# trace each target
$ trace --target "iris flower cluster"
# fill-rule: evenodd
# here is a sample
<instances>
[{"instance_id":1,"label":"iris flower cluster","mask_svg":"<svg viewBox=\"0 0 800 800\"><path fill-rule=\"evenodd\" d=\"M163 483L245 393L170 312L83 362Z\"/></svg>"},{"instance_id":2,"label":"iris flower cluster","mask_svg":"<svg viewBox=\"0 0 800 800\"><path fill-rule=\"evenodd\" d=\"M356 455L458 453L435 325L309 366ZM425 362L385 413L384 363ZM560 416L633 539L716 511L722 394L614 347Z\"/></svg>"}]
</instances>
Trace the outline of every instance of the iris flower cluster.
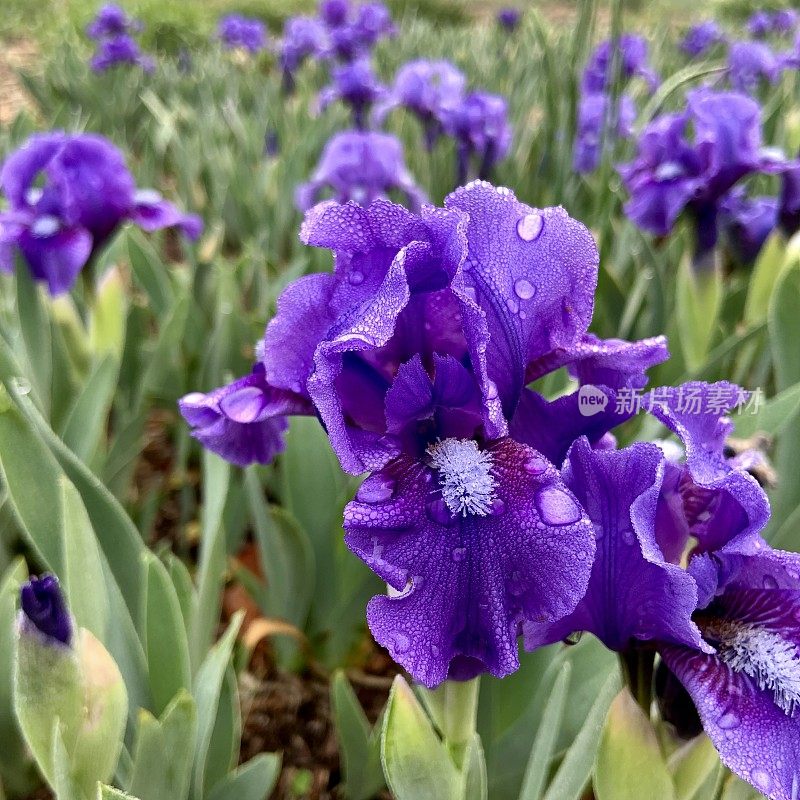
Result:
<instances>
[{"instance_id":1,"label":"iris flower cluster","mask_svg":"<svg viewBox=\"0 0 800 800\"><path fill-rule=\"evenodd\" d=\"M772 551L759 534L770 515L766 495L748 471L749 455L727 458L728 413L749 395L727 382L652 389L647 409L683 445L680 458L649 442L618 448L612 430L636 412L618 399L647 385L647 370L669 356L663 336L631 343L588 334L598 273L598 253L590 232L561 208L534 209L517 200L512 192L478 180L452 193L441 208L424 204L418 214L381 199L368 206L322 202L307 213L299 235L306 244L333 251L334 272L302 277L286 288L259 344L252 373L217 390L184 396L179 405L197 440L234 464L267 463L282 450L287 415L317 416L344 471L367 476L344 512L345 543L388 585L388 593L371 599L366 616L373 635L416 679L430 687L487 673L502 678L518 669L518 638L528 650L563 639L575 631L591 631L627 663L658 654L670 681L680 687L728 766L771 797L789 800L796 776L797 707L800 699L800 556ZM575 381L572 391L551 401L530 387L538 379L564 366Z\"/></svg>"},{"instance_id":2,"label":"iris flower cluster","mask_svg":"<svg viewBox=\"0 0 800 800\"><path fill-rule=\"evenodd\" d=\"M790 33L796 30L800 16L795 9L788 8L772 12L764 10L755 11L747 21L747 31L756 38L764 38L770 35L782 35Z\"/></svg>"},{"instance_id":3,"label":"iris flower cluster","mask_svg":"<svg viewBox=\"0 0 800 800\"><path fill-rule=\"evenodd\" d=\"M680 49L687 55L691 57L698 57L704 55L716 45L725 41L726 36L716 21L712 20L707 20L690 27L686 33L680 44Z\"/></svg>"},{"instance_id":4,"label":"iris flower cluster","mask_svg":"<svg viewBox=\"0 0 800 800\"><path fill-rule=\"evenodd\" d=\"M785 191L781 206L797 207L797 180L791 177L798 166L780 151L763 145L760 107L756 101L742 94L701 88L688 93L685 111L657 115L642 133L634 160L618 168L630 196L625 208L627 215L640 227L658 236L668 235L680 217L688 218L695 236L694 262L699 267L710 265L721 230L721 214L727 204L727 214L740 195L729 196L743 179L756 174L785 174Z\"/></svg>"},{"instance_id":5,"label":"iris flower cluster","mask_svg":"<svg viewBox=\"0 0 800 800\"><path fill-rule=\"evenodd\" d=\"M9 156L0 170L0 186L9 206L0 213L0 271L13 272L15 256L20 254L36 280L45 282L52 295L64 293L71 288L81 270L91 261L120 226L129 221L147 231L176 226L191 238L197 238L203 229L199 217L181 213L154 189L138 189L120 151L105 138L92 134L71 134L57 131L32 136L21 148Z\"/></svg>"},{"instance_id":6,"label":"iris flower cluster","mask_svg":"<svg viewBox=\"0 0 800 800\"><path fill-rule=\"evenodd\" d=\"M244 50L252 54L256 54L264 50L267 44L267 33L265 24L261 20L243 16L239 14L229 14L222 17L218 22L217 36L224 48L230 50L239 49Z\"/></svg>"},{"instance_id":7,"label":"iris flower cluster","mask_svg":"<svg viewBox=\"0 0 800 800\"><path fill-rule=\"evenodd\" d=\"M636 112L635 104L631 95L627 93L614 94L615 77L612 73L616 62L619 78L619 89L623 88L634 78L642 78L651 91L658 85L658 77L648 65L648 48L644 37L632 34L623 34L617 41L607 40L598 45L590 57L584 70L581 82L581 95L578 106L577 127L573 155L573 168L580 173L593 172L600 164L604 146L609 137L627 139L632 135Z\"/></svg>"},{"instance_id":8,"label":"iris flower cluster","mask_svg":"<svg viewBox=\"0 0 800 800\"><path fill-rule=\"evenodd\" d=\"M137 66L150 73L155 67L153 59L142 52L133 34L140 33L143 28L142 22L133 19L117 4L106 4L101 7L92 21L86 28L86 34L98 44L89 64L95 72L102 72L121 64Z\"/></svg>"}]
</instances>

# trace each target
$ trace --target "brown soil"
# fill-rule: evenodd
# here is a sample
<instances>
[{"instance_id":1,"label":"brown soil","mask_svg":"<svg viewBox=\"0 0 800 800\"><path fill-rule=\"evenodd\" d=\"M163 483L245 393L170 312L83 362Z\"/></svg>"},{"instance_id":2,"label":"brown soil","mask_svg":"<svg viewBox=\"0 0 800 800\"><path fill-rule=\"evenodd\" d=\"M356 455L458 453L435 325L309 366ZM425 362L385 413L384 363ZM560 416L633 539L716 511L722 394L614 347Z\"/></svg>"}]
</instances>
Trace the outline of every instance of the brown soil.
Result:
<instances>
[{"instance_id":1,"label":"brown soil","mask_svg":"<svg viewBox=\"0 0 800 800\"><path fill-rule=\"evenodd\" d=\"M0 126L11 123L19 111L24 108L32 111L33 106L18 77L16 70L30 68L35 62L38 56L38 47L30 40L20 40L4 44L0 51Z\"/></svg>"}]
</instances>

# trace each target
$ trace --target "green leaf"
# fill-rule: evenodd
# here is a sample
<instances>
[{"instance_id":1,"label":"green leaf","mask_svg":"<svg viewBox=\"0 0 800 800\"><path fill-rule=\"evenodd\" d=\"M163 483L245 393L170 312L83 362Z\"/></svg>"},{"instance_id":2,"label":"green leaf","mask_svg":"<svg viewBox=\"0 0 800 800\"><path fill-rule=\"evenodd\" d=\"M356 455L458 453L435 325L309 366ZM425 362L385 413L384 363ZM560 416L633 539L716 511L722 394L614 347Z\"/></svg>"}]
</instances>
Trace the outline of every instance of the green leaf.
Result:
<instances>
[{"instance_id":1,"label":"green leaf","mask_svg":"<svg viewBox=\"0 0 800 800\"><path fill-rule=\"evenodd\" d=\"M692 371L701 368L708 355L716 328L722 300L722 282L718 269L708 269L702 272L695 271L691 264L690 258L686 257L681 261L678 272L676 310L680 340L688 369Z\"/></svg>"},{"instance_id":2,"label":"green leaf","mask_svg":"<svg viewBox=\"0 0 800 800\"><path fill-rule=\"evenodd\" d=\"M545 800L578 800L589 780L600 743L601 734L607 712L620 687L620 675L616 672L607 678L587 716L584 725L567 751L545 795Z\"/></svg>"},{"instance_id":3,"label":"green leaf","mask_svg":"<svg viewBox=\"0 0 800 800\"><path fill-rule=\"evenodd\" d=\"M709 778L713 777L721 765L717 751L707 736L701 735L688 742L671 755L668 763L675 787L675 794L676 800L704 800L708 795L702 792Z\"/></svg>"},{"instance_id":4,"label":"green leaf","mask_svg":"<svg viewBox=\"0 0 800 800\"><path fill-rule=\"evenodd\" d=\"M571 667L570 663L564 663L557 676L547 703L544 708L526 769L521 791L519 796L520 800L540 800L554 754L563 718Z\"/></svg>"},{"instance_id":5,"label":"green leaf","mask_svg":"<svg viewBox=\"0 0 800 800\"><path fill-rule=\"evenodd\" d=\"M636 702L628 689L624 688L613 701L609 710L597 754L594 776L594 789L597 800L639 800L643 797L652 797L661 800L675 800L675 788L660 749L655 730L641 708Z\"/></svg>"},{"instance_id":6,"label":"green leaf","mask_svg":"<svg viewBox=\"0 0 800 800\"><path fill-rule=\"evenodd\" d=\"M380 758L380 736L378 730L372 730L361 706L343 671L337 670L331 683L331 699L343 770L346 797L350 800L369 800L385 786Z\"/></svg>"},{"instance_id":7,"label":"green leaf","mask_svg":"<svg viewBox=\"0 0 800 800\"><path fill-rule=\"evenodd\" d=\"M92 351L99 356L112 356L117 363L121 362L125 340L125 332L128 307L126 288L120 271L116 267L110 269L101 277L94 296L89 319L89 334Z\"/></svg>"},{"instance_id":8,"label":"green leaf","mask_svg":"<svg viewBox=\"0 0 800 800\"><path fill-rule=\"evenodd\" d=\"M222 686L214 728L206 757L205 784L208 791L222 781L237 764L241 743L241 731L242 727L241 710L236 674L232 664L229 663Z\"/></svg>"},{"instance_id":9,"label":"green leaf","mask_svg":"<svg viewBox=\"0 0 800 800\"><path fill-rule=\"evenodd\" d=\"M459 800L461 793L461 776L450 759L447 749L437 736L428 718L408 685L400 675L393 682L384 717L381 741L381 757L388 786L397 800Z\"/></svg>"},{"instance_id":10,"label":"green leaf","mask_svg":"<svg viewBox=\"0 0 800 800\"><path fill-rule=\"evenodd\" d=\"M796 346L800 338L800 262L783 272L772 296L769 309L768 327L778 390L782 391L800 381L800 347Z\"/></svg>"},{"instance_id":11,"label":"green leaf","mask_svg":"<svg viewBox=\"0 0 800 800\"><path fill-rule=\"evenodd\" d=\"M800 381L762 404L756 413L749 413L745 408L741 414L735 417L737 437L748 438L759 432L774 438L788 425L792 422L800 409Z\"/></svg>"},{"instance_id":12,"label":"green leaf","mask_svg":"<svg viewBox=\"0 0 800 800\"><path fill-rule=\"evenodd\" d=\"M253 758L231 773L211 791L207 800L262 800L269 797L277 782L280 773L281 757L275 754L263 753Z\"/></svg>"},{"instance_id":13,"label":"green leaf","mask_svg":"<svg viewBox=\"0 0 800 800\"><path fill-rule=\"evenodd\" d=\"M138 798L113 787L102 784L98 784L97 800L139 800Z\"/></svg>"},{"instance_id":14,"label":"green leaf","mask_svg":"<svg viewBox=\"0 0 800 800\"><path fill-rule=\"evenodd\" d=\"M165 315L174 304L174 293L168 277L168 270L152 246L139 230L131 228L127 236L128 253L134 278L148 296L152 308L159 317Z\"/></svg>"},{"instance_id":15,"label":"green leaf","mask_svg":"<svg viewBox=\"0 0 800 800\"><path fill-rule=\"evenodd\" d=\"M182 689L191 689L191 668L187 635L177 595L171 579L165 567L156 556L150 553L144 553L143 562L145 607L142 614L143 626L143 638L155 711L160 714Z\"/></svg>"},{"instance_id":16,"label":"green leaf","mask_svg":"<svg viewBox=\"0 0 800 800\"><path fill-rule=\"evenodd\" d=\"M744 321L751 324L760 322L766 319L772 295L785 264L787 260L786 255L786 245L781 233L777 231L770 236L760 252L754 265L749 283L744 315Z\"/></svg>"},{"instance_id":17,"label":"green leaf","mask_svg":"<svg viewBox=\"0 0 800 800\"><path fill-rule=\"evenodd\" d=\"M197 582L198 590L197 612L194 617L191 639L192 663L196 669L211 643L219 620L221 590L226 561L225 538L222 520L230 479L230 464L209 451L204 449L202 454L204 498L201 520L201 541Z\"/></svg>"},{"instance_id":18,"label":"green leaf","mask_svg":"<svg viewBox=\"0 0 800 800\"><path fill-rule=\"evenodd\" d=\"M81 461L89 462L96 451L107 427L109 413L115 392L118 387L118 363L115 356L109 354L95 365L86 382L72 404L62 427L62 439Z\"/></svg>"},{"instance_id":19,"label":"green leaf","mask_svg":"<svg viewBox=\"0 0 800 800\"><path fill-rule=\"evenodd\" d=\"M129 790L142 800L184 800L188 797L197 731L197 712L194 700L188 692L182 690L167 707L159 720L145 710L140 710L135 744L132 759L132 770Z\"/></svg>"},{"instance_id":20,"label":"green leaf","mask_svg":"<svg viewBox=\"0 0 800 800\"><path fill-rule=\"evenodd\" d=\"M762 795L751 786L739 778L735 775L730 775L725 784L722 796L722 800L763 800Z\"/></svg>"},{"instance_id":21,"label":"green leaf","mask_svg":"<svg viewBox=\"0 0 800 800\"><path fill-rule=\"evenodd\" d=\"M220 699L226 674L231 657L235 640L243 618L243 612L238 612L231 622L223 637L211 648L197 673L194 684L194 694L198 711L198 735L192 782L194 795L201 798L210 787L206 783L207 762L220 704Z\"/></svg>"},{"instance_id":22,"label":"green leaf","mask_svg":"<svg viewBox=\"0 0 800 800\"><path fill-rule=\"evenodd\" d=\"M463 772L464 788L463 796L465 800L487 800L488 794L488 783L486 763L480 737L476 732L468 743L465 755Z\"/></svg>"},{"instance_id":23,"label":"green leaf","mask_svg":"<svg viewBox=\"0 0 800 800\"><path fill-rule=\"evenodd\" d=\"M22 261L22 257L18 255L16 269L17 311L29 372L29 376L35 388L37 397L46 411L50 409L52 372L52 350L50 321L48 317L46 302L43 297L44 290L34 281L28 268Z\"/></svg>"},{"instance_id":24,"label":"green leaf","mask_svg":"<svg viewBox=\"0 0 800 800\"><path fill-rule=\"evenodd\" d=\"M70 608L79 626L87 628L101 641L105 641L107 628L109 603L106 590L102 558L91 522L80 495L72 484L65 476L61 475L58 482L62 493L63 524L64 570L61 576Z\"/></svg>"}]
</instances>

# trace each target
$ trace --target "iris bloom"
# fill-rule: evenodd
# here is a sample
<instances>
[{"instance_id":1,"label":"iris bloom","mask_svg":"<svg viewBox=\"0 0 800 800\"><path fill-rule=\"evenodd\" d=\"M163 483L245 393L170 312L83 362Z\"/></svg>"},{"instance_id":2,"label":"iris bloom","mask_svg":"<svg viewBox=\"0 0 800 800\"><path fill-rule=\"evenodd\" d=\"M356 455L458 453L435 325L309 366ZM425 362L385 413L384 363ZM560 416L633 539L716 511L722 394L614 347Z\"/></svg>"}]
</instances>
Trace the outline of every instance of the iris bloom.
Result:
<instances>
[{"instance_id":1,"label":"iris bloom","mask_svg":"<svg viewBox=\"0 0 800 800\"><path fill-rule=\"evenodd\" d=\"M137 42L127 34L119 34L101 41L90 61L91 69L96 72L102 72L120 65L127 65L138 66L146 72L152 72L156 66L152 57L143 54Z\"/></svg>"},{"instance_id":2,"label":"iris bloom","mask_svg":"<svg viewBox=\"0 0 800 800\"><path fill-rule=\"evenodd\" d=\"M327 52L328 43L324 26L317 20L310 17L299 16L290 18L286 21L283 32L283 37L280 48L280 60L283 73L283 84L285 89L292 90L294 86L295 74L305 60L309 58L322 58Z\"/></svg>"},{"instance_id":3,"label":"iris bloom","mask_svg":"<svg viewBox=\"0 0 800 800\"><path fill-rule=\"evenodd\" d=\"M736 187L720 204L720 219L725 241L739 263L752 265L767 239L778 223L779 203L777 198L761 196L755 197L748 197L742 188Z\"/></svg>"},{"instance_id":4,"label":"iris bloom","mask_svg":"<svg viewBox=\"0 0 800 800\"><path fill-rule=\"evenodd\" d=\"M780 77L782 69L781 62L767 45L763 43L742 41L731 44L728 56L728 74L731 85L737 91L753 95L759 88L763 80L773 85Z\"/></svg>"},{"instance_id":5,"label":"iris bloom","mask_svg":"<svg viewBox=\"0 0 800 800\"><path fill-rule=\"evenodd\" d=\"M367 614L374 636L418 679L432 687L447 678L466 679L486 670L500 677L518 668L516 641L523 621L556 621L573 610L588 580L594 550L588 515L560 477L553 462L583 433L603 447L608 429L629 417L613 412L590 417L579 414L577 391L552 406L525 386L542 375L566 365L581 382L595 381L609 388L642 386L647 368L667 357L663 339L641 342L601 341L587 333L597 275L597 250L588 231L559 208L537 210L518 202L511 192L478 181L448 196L444 209L424 205L419 215L382 200L365 208L324 202L308 212L300 236L305 242L334 251L334 273L303 277L285 289L258 353L264 374L259 396L288 392L320 417L343 469L354 474L371 472L345 513L346 543L392 587L391 596L373 598ZM266 427L283 411L260 399L246 418Z\"/></svg>"},{"instance_id":6,"label":"iris bloom","mask_svg":"<svg viewBox=\"0 0 800 800\"><path fill-rule=\"evenodd\" d=\"M496 18L499 25L507 31L512 32L518 27L521 19L521 11L511 7L501 8L497 14Z\"/></svg>"},{"instance_id":7,"label":"iris bloom","mask_svg":"<svg viewBox=\"0 0 800 800\"><path fill-rule=\"evenodd\" d=\"M377 199L399 192L411 209L417 210L425 199L424 192L417 187L404 162L402 145L397 138L389 134L375 132L345 131L334 136L326 145L319 163L309 182L298 187L296 194L296 205L302 210L308 210L329 191L337 202L353 201L361 205L368 205Z\"/></svg>"},{"instance_id":8,"label":"iris bloom","mask_svg":"<svg viewBox=\"0 0 800 800\"><path fill-rule=\"evenodd\" d=\"M464 75L448 61L435 61L419 60L406 63L397 72L392 89L387 99L375 109L375 118L380 122L393 107L404 106L418 117L424 128L426 145L430 150L442 132L442 119L460 106L463 98L466 81Z\"/></svg>"},{"instance_id":9,"label":"iris bloom","mask_svg":"<svg viewBox=\"0 0 800 800\"><path fill-rule=\"evenodd\" d=\"M762 146L760 108L754 100L740 94L698 89L688 93L686 111L658 116L646 127L639 141L636 157L631 163L620 165L619 170L631 198L625 205L626 214L640 227L662 237L668 234L681 214L686 214L693 224L696 237L695 264L706 264L717 242L719 206L722 200L741 179L755 173L781 173L791 166L780 151ZM694 137L687 136L690 127Z\"/></svg>"},{"instance_id":10,"label":"iris bloom","mask_svg":"<svg viewBox=\"0 0 800 800\"><path fill-rule=\"evenodd\" d=\"M335 67L332 71L333 83L320 92L319 103L321 111L337 100L349 106L352 112L355 127L362 130L367 127L368 111L373 104L386 96L387 91L376 76L368 59L363 58Z\"/></svg>"},{"instance_id":11,"label":"iris bloom","mask_svg":"<svg viewBox=\"0 0 800 800\"><path fill-rule=\"evenodd\" d=\"M123 34L134 33L142 30L142 23L133 19L119 6L115 4L105 4L98 11L95 17L86 29L87 36L95 40L101 40L107 37L113 37Z\"/></svg>"},{"instance_id":12,"label":"iris bloom","mask_svg":"<svg viewBox=\"0 0 800 800\"><path fill-rule=\"evenodd\" d=\"M624 83L635 77L642 78L652 90L658 85L658 76L648 65L648 49L646 40L642 37L634 34L623 34L618 41L620 79ZM592 54L584 70L581 87L583 92L588 93L605 92L611 89L614 76L610 74L615 47L613 40L606 40L598 45Z\"/></svg>"},{"instance_id":13,"label":"iris bloom","mask_svg":"<svg viewBox=\"0 0 800 800\"><path fill-rule=\"evenodd\" d=\"M260 20L236 14L224 15L219 21L217 33L218 38L226 49L234 49L241 48L252 54L258 53L266 47L267 36L265 24Z\"/></svg>"},{"instance_id":14,"label":"iris bloom","mask_svg":"<svg viewBox=\"0 0 800 800\"><path fill-rule=\"evenodd\" d=\"M579 103L577 129L573 155L573 168L580 173L592 172L599 166L602 156L605 129L612 123L610 116L611 97L604 93L590 93L582 96ZM621 95L617 106L615 124L616 137L627 139L633 134L633 126L636 116L636 108L630 95Z\"/></svg>"},{"instance_id":15,"label":"iris bloom","mask_svg":"<svg viewBox=\"0 0 800 800\"><path fill-rule=\"evenodd\" d=\"M680 46L682 51L688 55L694 57L698 57L705 54L715 45L725 40L724 33L716 22L712 20L707 20L689 28L682 41Z\"/></svg>"},{"instance_id":16,"label":"iris bloom","mask_svg":"<svg viewBox=\"0 0 800 800\"><path fill-rule=\"evenodd\" d=\"M138 190L119 150L99 135L53 132L33 135L21 148L9 156L0 170L0 183L9 207L0 213L0 270L13 271L15 253L19 252L35 279L46 282L52 295L69 291L80 271L122 224L131 221L148 231L177 225L190 238L198 237L203 227L198 217L181 213L153 189Z\"/></svg>"}]
</instances>

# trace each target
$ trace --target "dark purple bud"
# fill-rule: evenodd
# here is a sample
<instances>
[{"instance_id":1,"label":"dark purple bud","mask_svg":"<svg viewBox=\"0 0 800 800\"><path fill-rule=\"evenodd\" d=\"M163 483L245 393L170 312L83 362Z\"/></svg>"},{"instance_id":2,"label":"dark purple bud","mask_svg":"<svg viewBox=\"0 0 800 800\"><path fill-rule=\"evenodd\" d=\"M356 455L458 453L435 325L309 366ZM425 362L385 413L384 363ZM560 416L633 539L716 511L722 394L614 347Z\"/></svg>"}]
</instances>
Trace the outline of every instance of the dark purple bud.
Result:
<instances>
[{"instance_id":1,"label":"dark purple bud","mask_svg":"<svg viewBox=\"0 0 800 800\"><path fill-rule=\"evenodd\" d=\"M66 645L70 644L72 636L72 622L57 578L49 573L39 578L32 576L28 582L21 587L21 605L26 621L32 625L45 636L56 640Z\"/></svg>"},{"instance_id":2,"label":"dark purple bud","mask_svg":"<svg viewBox=\"0 0 800 800\"><path fill-rule=\"evenodd\" d=\"M521 17L521 12L515 8L507 7L500 10L497 15L497 21L499 25L509 32L513 31L518 27Z\"/></svg>"},{"instance_id":3,"label":"dark purple bud","mask_svg":"<svg viewBox=\"0 0 800 800\"><path fill-rule=\"evenodd\" d=\"M275 129L269 129L265 132L264 145L264 155L271 158L277 156L280 150L280 144L278 134Z\"/></svg>"}]
</instances>

